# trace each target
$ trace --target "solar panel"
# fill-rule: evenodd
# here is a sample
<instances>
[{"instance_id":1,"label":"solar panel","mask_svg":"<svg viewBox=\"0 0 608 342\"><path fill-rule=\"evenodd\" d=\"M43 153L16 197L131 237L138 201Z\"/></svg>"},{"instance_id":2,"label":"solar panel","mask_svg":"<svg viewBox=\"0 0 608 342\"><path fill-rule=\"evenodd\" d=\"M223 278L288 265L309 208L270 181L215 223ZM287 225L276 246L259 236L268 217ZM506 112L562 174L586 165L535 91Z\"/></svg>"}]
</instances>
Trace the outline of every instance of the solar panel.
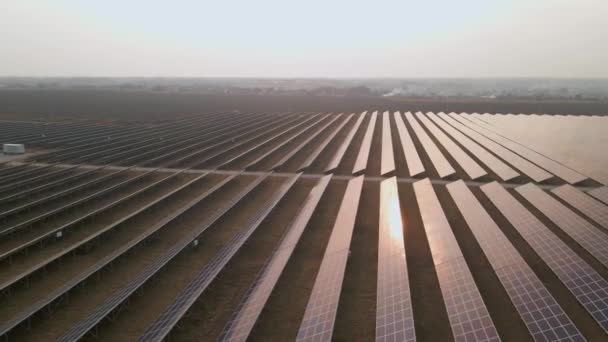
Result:
<instances>
[{"instance_id":1,"label":"solar panel","mask_svg":"<svg viewBox=\"0 0 608 342\"><path fill-rule=\"evenodd\" d=\"M439 142L457 162L471 179L476 179L487 174L483 168L456 144L442 131L425 116L421 112L417 112L416 114L418 118L431 132Z\"/></svg>"},{"instance_id":2,"label":"solar panel","mask_svg":"<svg viewBox=\"0 0 608 342\"><path fill-rule=\"evenodd\" d=\"M486 148L516 168L536 182L541 182L550 178L554 176L531 162L474 130L474 125L470 122L459 115L454 113L450 113L449 116L443 113L439 113L440 117L450 124L455 127Z\"/></svg>"},{"instance_id":3,"label":"solar panel","mask_svg":"<svg viewBox=\"0 0 608 342\"><path fill-rule=\"evenodd\" d=\"M298 169L301 170L309 167L316 159L325 149L333 139L340 131L352 118L354 114L351 114L346 117L346 119L335 128L317 147L309 156Z\"/></svg>"},{"instance_id":4,"label":"solar panel","mask_svg":"<svg viewBox=\"0 0 608 342\"><path fill-rule=\"evenodd\" d=\"M570 185L563 185L563 186L553 189L552 192L585 215L605 228L608 228L608 206L597 200L589 196L583 192Z\"/></svg>"},{"instance_id":5,"label":"solar panel","mask_svg":"<svg viewBox=\"0 0 608 342\"><path fill-rule=\"evenodd\" d=\"M444 214L439 201L428 178L413 184L414 189L428 241L448 315L452 332L456 341L500 341L498 334L460 249L447 219Z\"/></svg>"},{"instance_id":6,"label":"solar panel","mask_svg":"<svg viewBox=\"0 0 608 342\"><path fill-rule=\"evenodd\" d=\"M497 175L502 181L507 181L516 177L520 174L506 164L469 138L448 124L433 113L429 113L428 116L440 127L454 138L458 142L467 149Z\"/></svg>"},{"instance_id":7,"label":"solar panel","mask_svg":"<svg viewBox=\"0 0 608 342\"><path fill-rule=\"evenodd\" d=\"M455 173L455 171L448 161L437 147L433 141L424 130L410 112L405 113L405 117L412 127L422 146L426 152L438 174L440 178L443 178L451 175Z\"/></svg>"},{"instance_id":8,"label":"solar panel","mask_svg":"<svg viewBox=\"0 0 608 342\"><path fill-rule=\"evenodd\" d=\"M355 174L359 173L365 170L367 166L372 140L378 114L376 110L375 112L373 112L365 134L356 160L353 169L352 173Z\"/></svg>"},{"instance_id":9,"label":"solar panel","mask_svg":"<svg viewBox=\"0 0 608 342\"><path fill-rule=\"evenodd\" d=\"M338 149L335 153L327 167L326 166L325 172L330 172L336 169L339 165L343 157L346 152L359 128L367 113L365 112L358 116L359 117Z\"/></svg>"},{"instance_id":10,"label":"solar panel","mask_svg":"<svg viewBox=\"0 0 608 342\"><path fill-rule=\"evenodd\" d=\"M363 183L363 175L350 180L347 186L326 250L311 293L297 337L296 341L330 341L332 336L344 274L349 253L349 249Z\"/></svg>"},{"instance_id":11,"label":"solar panel","mask_svg":"<svg viewBox=\"0 0 608 342\"><path fill-rule=\"evenodd\" d=\"M582 218L557 200L533 184L531 183L516 188L516 191L537 208L555 224L572 238L603 264L608 267L608 236L587 221Z\"/></svg>"},{"instance_id":12,"label":"solar panel","mask_svg":"<svg viewBox=\"0 0 608 342\"><path fill-rule=\"evenodd\" d=\"M395 112L394 117L398 133L403 149L410 176L415 176L420 174L424 172L425 170L417 151L413 141L406 127L400 112Z\"/></svg>"},{"instance_id":13,"label":"solar panel","mask_svg":"<svg viewBox=\"0 0 608 342\"><path fill-rule=\"evenodd\" d=\"M604 187L597 188L588 192L590 195L598 199L606 204L608 204L608 186L602 186Z\"/></svg>"},{"instance_id":14,"label":"solar panel","mask_svg":"<svg viewBox=\"0 0 608 342\"><path fill-rule=\"evenodd\" d=\"M548 291L543 284L509 241L462 180L447 185L448 190L453 199L494 270L498 278L535 341L585 341L583 337L557 302Z\"/></svg>"},{"instance_id":15,"label":"solar panel","mask_svg":"<svg viewBox=\"0 0 608 342\"><path fill-rule=\"evenodd\" d=\"M608 332L608 283L600 275L542 223L500 185L494 182L481 186L481 189L491 201L547 265L558 277L566 287L592 316L604 330Z\"/></svg>"},{"instance_id":16,"label":"solar panel","mask_svg":"<svg viewBox=\"0 0 608 342\"><path fill-rule=\"evenodd\" d=\"M273 290L280 276L283 271L310 219L331 179L331 175L327 175L320 180L316 186L312 189L299 212L291 224L279 245L264 268L260 272L253 284L244 297L231 320L227 325L219 340L224 341L245 341L248 337Z\"/></svg>"},{"instance_id":17,"label":"solar panel","mask_svg":"<svg viewBox=\"0 0 608 342\"><path fill-rule=\"evenodd\" d=\"M522 156L523 157L533 162L569 183L574 184L586 180L587 177L551 159L508 138L496 132L496 128L488 124L482 123L482 121L476 121L476 130L491 139L499 143Z\"/></svg>"},{"instance_id":18,"label":"solar panel","mask_svg":"<svg viewBox=\"0 0 608 342\"><path fill-rule=\"evenodd\" d=\"M382 123L382 143L381 166L381 175L386 175L390 173L395 171L394 155L393 150L392 137L390 123L389 114L386 110L383 114Z\"/></svg>"},{"instance_id":19,"label":"solar panel","mask_svg":"<svg viewBox=\"0 0 608 342\"><path fill-rule=\"evenodd\" d=\"M416 341L412 307L404 243L403 227L396 176L381 182L380 189L380 209L379 232L378 265L377 294L376 321L376 341Z\"/></svg>"}]
</instances>

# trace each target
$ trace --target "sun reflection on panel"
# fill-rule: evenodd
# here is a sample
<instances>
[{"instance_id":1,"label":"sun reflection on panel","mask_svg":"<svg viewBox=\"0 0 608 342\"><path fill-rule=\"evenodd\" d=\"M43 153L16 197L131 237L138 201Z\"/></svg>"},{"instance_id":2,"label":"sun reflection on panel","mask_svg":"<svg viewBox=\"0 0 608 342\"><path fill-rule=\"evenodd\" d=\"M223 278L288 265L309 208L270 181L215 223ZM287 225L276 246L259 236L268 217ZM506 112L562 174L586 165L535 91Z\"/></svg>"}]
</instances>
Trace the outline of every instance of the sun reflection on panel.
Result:
<instances>
[{"instance_id":1,"label":"sun reflection on panel","mask_svg":"<svg viewBox=\"0 0 608 342\"><path fill-rule=\"evenodd\" d=\"M381 238L388 238L389 241L381 241L380 248L398 248L403 249L404 242L403 239L403 224L397 188L396 179L394 177L381 182L381 188L380 211L380 229L387 232L387 234L381 234Z\"/></svg>"}]
</instances>

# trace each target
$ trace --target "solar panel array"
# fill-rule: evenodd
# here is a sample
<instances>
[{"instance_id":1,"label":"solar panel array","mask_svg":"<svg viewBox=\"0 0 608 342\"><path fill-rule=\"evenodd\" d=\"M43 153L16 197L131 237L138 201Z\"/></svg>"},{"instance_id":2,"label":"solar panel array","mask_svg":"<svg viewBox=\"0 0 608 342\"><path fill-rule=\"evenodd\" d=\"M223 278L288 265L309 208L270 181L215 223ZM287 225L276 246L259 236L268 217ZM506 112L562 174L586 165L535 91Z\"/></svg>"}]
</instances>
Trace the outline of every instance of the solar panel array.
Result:
<instances>
[{"instance_id":1,"label":"solar panel array","mask_svg":"<svg viewBox=\"0 0 608 342\"><path fill-rule=\"evenodd\" d=\"M354 165L352 173L355 174L359 173L365 170L367 167L371 146L374 131L377 119L378 113L376 110L372 114L362 142Z\"/></svg>"},{"instance_id":2,"label":"solar panel array","mask_svg":"<svg viewBox=\"0 0 608 342\"><path fill-rule=\"evenodd\" d=\"M450 124L467 135L504 160L508 162L536 182L541 182L553 177L551 174L517 154L496 142L483 135L475 130L475 125L458 114L450 113L449 116L444 113L440 113L439 115Z\"/></svg>"},{"instance_id":3,"label":"solar panel array","mask_svg":"<svg viewBox=\"0 0 608 342\"><path fill-rule=\"evenodd\" d=\"M414 183L414 189L428 241L444 301L447 311L453 335L456 341L500 341L496 329L457 242L429 179L425 179Z\"/></svg>"},{"instance_id":4,"label":"solar panel array","mask_svg":"<svg viewBox=\"0 0 608 342\"><path fill-rule=\"evenodd\" d=\"M250 156L252 152L257 151L271 143L276 142L278 139L283 138L301 126L307 127L306 124L309 123L319 116L319 114L314 114L308 118L294 125L288 127L271 136L260 142L255 144L237 155L226 160L221 162L222 163L216 167L219 168L226 168L233 163L246 157Z\"/></svg>"},{"instance_id":5,"label":"solar panel array","mask_svg":"<svg viewBox=\"0 0 608 342\"><path fill-rule=\"evenodd\" d=\"M530 183L515 189L515 190L538 209L556 225L565 232L573 239L604 265L608 267L608 236L597 228L585 220L554 198L533 184Z\"/></svg>"},{"instance_id":6,"label":"solar panel array","mask_svg":"<svg viewBox=\"0 0 608 342\"><path fill-rule=\"evenodd\" d=\"M405 116L408 122L411 126L431 161L440 178L444 178L454 174L455 172L451 165L432 140L410 112L406 112Z\"/></svg>"},{"instance_id":7,"label":"solar panel array","mask_svg":"<svg viewBox=\"0 0 608 342\"><path fill-rule=\"evenodd\" d=\"M425 170L424 166L417 151L413 141L406 127L402 116L400 112L395 112L394 117L399 137L401 142L410 176L415 176L420 174L424 172Z\"/></svg>"},{"instance_id":8,"label":"solar panel array","mask_svg":"<svg viewBox=\"0 0 608 342\"><path fill-rule=\"evenodd\" d=\"M87 337L105 325L130 323L131 317L119 311L139 291L147 300L130 301L139 310L145 309L150 296L168 285L151 281L167 269L187 273L175 283L177 295L168 306L149 313L155 319L139 340L164 340L188 313L205 309L197 301L214 281L229 295L244 293L218 339L225 341L246 341L252 334L281 276L294 276L284 272L314 213L320 210L322 194L340 195L334 189L327 191L331 180L348 182L327 246L315 246L326 249L306 306L293 311L305 310L297 334L298 341L332 340L356 219L362 193L364 177L320 175L317 171L334 172L352 161L352 174L365 173L372 184L380 185L379 229L375 315L367 310L356 318L375 321L375 331L368 324L362 330L379 341L412 341L434 335L434 323L448 324L455 341L500 341L493 319L503 328L510 327L504 316L489 316L502 308L485 304L481 293L489 284L476 284L473 274L486 268L470 267L459 243L442 207L453 203L440 201L429 178L413 185L443 302L450 322L415 322L415 317L426 317L439 307L413 307L410 279L435 282L411 272L405 249L405 231L397 182L414 179L385 178L398 171L413 177L423 175L456 178L466 174L471 186L478 186L501 214L488 213L463 180L446 185L453 200L533 340L540 341L585 341L580 329L591 338L602 332L590 322L594 320L608 334L608 282L594 259L593 268L578 255L593 256L608 269L608 186L582 191L571 185L553 186L564 181L573 185L589 178L523 145L477 115L435 113L407 113L378 111L353 114L313 113L252 114L248 113L208 115L165 123L118 127L115 133L104 128L86 129L87 122L64 124L73 130L46 138L47 128L37 129L35 134L0 126L0 137L24 137L53 151L14 165L0 162L0 267L0 322L0 337L27 336L28 323L44 328L49 340L71 341ZM294 217L280 216L268 228L282 235L251 283L225 287L220 274L229 264L298 179L297 169L310 172L298 186L298 197L318 179ZM203 268L181 270L178 256L197 244L201 234L221 234L207 229L228 213L248 220L229 237L220 235L223 244ZM540 273L519 254L519 244L529 245L542 260L591 316L572 317L584 324L576 327L565 311L570 312L568 294L560 294L559 303L542 281L556 281ZM271 176L286 182L270 182L260 192L271 198L241 214L235 204L259 187L276 167L282 172ZM204 200L213 200L221 196L221 206L203 218L190 214ZM89 298L79 295L90 288L93 275L108 278L99 295ZM115 264L135 270L126 278L106 275ZM56 307L66 318L47 310L75 292L74 300ZM398 137L405 157L395 160L393 139ZM517 182L502 187L496 183L479 185L488 178ZM78 254L93 250L98 260L82 260ZM160 245L147 243L161 234L171 237ZM504 216L510 224L503 228L491 215ZM523 239L511 242L503 232L519 233ZM552 179L542 187L532 184L516 187L528 179L538 183ZM126 234L114 239L104 239L117 230ZM321 212L319 218L336 214L332 206L329 212ZM367 167L380 162L380 173ZM437 178L435 186L443 187L447 182ZM49 132L62 132L49 122ZM256 180L241 182L242 177L256 176ZM549 228L542 224L545 217L553 223ZM57 278L58 264L66 276ZM139 330L124 332L132 339ZM371 211L361 211L362 223ZM382 127L376 127L379 113L382 117ZM421 255L407 255L416 263ZM255 252L246 249L240 258ZM108 329L112 335L122 329ZM368 258L366 267L376 263ZM370 155L381 148L380 156ZM582 186L593 187L591 180Z\"/></svg>"},{"instance_id":9,"label":"solar panel array","mask_svg":"<svg viewBox=\"0 0 608 342\"><path fill-rule=\"evenodd\" d=\"M499 143L554 174L563 179L569 183L574 184L581 182L587 179L587 177L543 155L513 141L497 133L496 132L496 128L486 123L480 121L476 121L478 131L493 140Z\"/></svg>"},{"instance_id":10,"label":"solar panel array","mask_svg":"<svg viewBox=\"0 0 608 342\"><path fill-rule=\"evenodd\" d=\"M404 243L403 224L396 177L382 181L380 188L379 238L378 255L377 301L376 310L376 341L412 341L416 340L407 266Z\"/></svg>"},{"instance_id":11,"label":"solar panel array","mask_svg":"<svg viewBox=\"0 0 608 342\"><path fill-rule=\"evenodd\" d=\"M433 113L428 113L429 118L437 125L448 133L459 143L467 149L482 162L492 170L498 177L504 181L507 181L519 176L519 173L506 164L469 138L448 124Z\"/></svg>"},{"instance_id":12,"label":"solar panel array","mask_svg":"<svg viewBox=\"0 0 608 342\"><path fill-rule=\"evenodd\" d=\"M281 167L297 154L300 150L309 144L309 143L323 132L336 121L339 120L342 115L343 114L339 114L332 117L329 121L325 123L314 132L310 134L307 138L289 152L285 154L282 158L273 165L272 169L276 169Z\"/></svg>"},{"instance_id":13,"label":"solar panel array","mask_svg":"<svg viewBox=\"0 0 608 342\"><path fill-rule=\"evenodd\" d=\"M535 341L584 341L584 338L550 293L502 232L498 226L482 206L462 180L447 185L447 189L490 263L498 278Z\"/></svg>"},{"instance_id":14,"label":"solar panel array","mask_svg":"<svg viewBox=\"0 0 608 342\"><path fill-rule=\"evenodd\" d=\"M312 189L298 214L291 223L281 242L244 297L229 323L228 323L219 339L222 341L246 341L269 297L294 250L310 219L327 187L332 176L328 175L320 180L316 186Z\"/></svg>"},{"instance_id":15,"label":"solar panel array","mask_svg":"<svg viewBox=\"0 0 608 342\"><path fill-rule=\"evenodd\" d=\"M24 309L0 326L0 336L6 334L19 325L27 321L35 314L39 312L65 294L70 290L106 266L112 261L149 236L155 231L179 215L179 209L174 214L157 223L137 238L133 240L128 244L113 252L97 262L90 268L81 272L78 276L68 280L63 284L48 294L42 299ZM115 228L116 226L127 222L132 218L139 214L152 209L160 203L169 199L171 195L185 188L206 175L203 174L180 187L165 195L125 217L123 217L107 226L103 228L95 234L80 242L71 248L65 249L55 255L50 256L39 265L32 267L26 272L22 273L19 278L23 279L44 269L43 267L54 262L58 262L62 257L71 253L75 253L82 246L86 246L88 241L92 241ZM11 282L5 282L4 288L19 281L21 279L15 279ZM193 205L194 201L190 203L186 203L183 209L186 210Z\"/></svg>"},{"instance_id":16,"label":"solar panel array","mask_svg":"<svg viewBox=\"0 0 608 342\"><path fill-rule=\"evenodd\" d=\"M452 157L462 168L469 177L474 180L487 174L485 170L472 158L465 152L423 114L420 112L416 113L417 117L429 130Z\"/></svg>"},{"instance_id":17,"label":"solar panel array","mask_svg":"<svg viewBox=\"0 0 608 342\"><path fill-rule=\"evenodd\" d=\"M330 134L319 144L309 156L302 164L299 169L302 170L307 168L311 166L315 161L320 154L328 147L330 143L343 127L347 125L348 123L353 118L354 114L349 114L345 120L332 130Z\"/></svg>"},{"instance_id":18,"label":"solar panel array","mask_svg":"<svg viewBox=\"0 0 608 342\"><path fill-rule=\"evenodd\" d=\"M331 340L344 275L353 231L363 183L363 175L349 181L320 267L297 335L296 341L327 341Z\"/></svg>"},{"instance_id":19,"label":"solar panel array","mask_svg":"<svg viewBox=\"0 0 608 342\"><path fill-rule=\"evenodd\" d=\"M285 146L291 143L295 139L309 132L313 128L320 123L324 121L327 117L327 115L322 115L312 122L307 125L303 128L298 131L293 133L288 139L284 139L282 142L274 144L274 146L268 150L258 157L248 163L244 168L248 169L265 160L272 155ZM316 114L315 117L319 116L319 114Z\"/></svg>"},{"instance_id":20,"label":"solar panel array","mask_svg":"<svg viewBox=\"0 0 608 342\"><path fill-rule=\"evenodd\" d=\"M608 332L608 282L544 225L498 183L494 182L481 186L481 189L502 214L557 276L561 281L604 330Z\"/></svg>"},{"instance_id":21,"label":"solar panel array","mask_svg":"<svg viewBox=\"0 0 608 342\"><path fill-rule=\"evenodd\" d=\"M211 259L207 265L198 272L194 278L165 309L160 315L144 332L138 339L138 341L160 341L166 338L171 331L182 318L199 297L207 288L241 247L259 226L265 218L274 208L296 181L299 177L299 174L285 181L261 211L257 212L245 226Z\"/></svg>"}]
</instances>

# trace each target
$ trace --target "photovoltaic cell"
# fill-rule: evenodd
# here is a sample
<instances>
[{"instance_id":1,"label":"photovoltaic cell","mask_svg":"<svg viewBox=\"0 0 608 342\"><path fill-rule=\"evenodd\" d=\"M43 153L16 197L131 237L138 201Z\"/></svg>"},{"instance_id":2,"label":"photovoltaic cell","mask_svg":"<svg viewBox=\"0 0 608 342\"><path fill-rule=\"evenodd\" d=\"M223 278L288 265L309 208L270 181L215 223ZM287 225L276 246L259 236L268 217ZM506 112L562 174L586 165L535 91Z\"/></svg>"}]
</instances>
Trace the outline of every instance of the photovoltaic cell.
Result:
<instances>
[{"instance_id":1,"label":"photovoltaic cell","mask_svg":"<svg viewBox=\"0 0 608 342\"><path fill-rule=\"evenodd\" d=\"M511 300L535 341L584 341L584 338L543 284L509 241L462 180L447 185L448 190L487 258Z\"/></svg>"},{"instance_id":2,"label":"photovoltaic cell","mask_svg":"<svg viewBox=\"0 0 608 342\"><path fill-rule=\"evenodd\" d=\"M440 143L456 161L470 178L474 180L487 174L483 168L456 144L442 131L425 116L420 112L416 113L418 119L424 124Z\"/></svg>"},{"instance_id":3,"label":"photovoltaic cell","mask_svg":"<svg viewBox=\"0 0 608 342\"><path fill-rule=\"evenodd\" d=\"M379 243L378 256L377 301L376 326L376 341L416 341L412 307L404 243L403 226L396 177L381 181L380 197Z\"/></svg>"},{"instance_id":4,"label":"photovoltaic cell","mask_svg":"<svg viewBox=\"0 0 608 342\"><path fill-rule=\"evenodd\" d=\"M516 188L517 192L538 209L556 225L565 232L573 239L604 265L608 267L608 236L587 221L582 218L557 200L533 184L530 183Z\"/></svg>"},{"instance_id":5,"label":"photovoltaic cell","mask_svg":"<svg viewBox=\"0 0 608 342\"><path fill-rule=\"evenodd\" d=\"M453 333L455 341L464 341L468 342L479 341L500 341L500 340L491 318L475 284L471 274L463 257L459 257L447 262L435 266Z\"/></svg>"},{"instance_id":6,"label":"photovoltaic cell","mask_svg":"<svg viewBox=\"0 0 608 342\"><path fill-rule=\"evenodd\" d=\"M362 188L364 176L359 176L349 181L325 253L312 290L296 340L301 341L330 341L332 336L344 274L349 253L350 244Z\"/></svg>"},{"instance_id":7,"label":"photovoltaic cell","mask_svg":"<svg viewBox=\"0 0 608 342\"><path fill-rule=\"evenodd\" d=\"M386 175L390 173L395 171L394 154L393 150L392 137L390 124L389 113L384 111L382 121L382 127L381 168L381 175Z\"/></svg>"},{"instance_id":8,"label":"photovoltaic cell","mask_svg":"<svg viewBox=\"0 0 608 342\"><path fill-rule=\"evenodd\" d=\"M553 193L594 221L604 228L608 228L608 206L570 185L564 185L552 190Z\"/></svg>"},{"instance_id":9,"label":"photovoltaic cell","mask_svg":"<svg viewBox=\"0 0 608 342\"><path fill-rule=\"evenodd\" d=\"M420 174L425 171L423 164L419 156L413 141L406 127L400 112L395 112L394 117L398 133L403 149L410 176L415 176Z\"/></svg>"},{"instance_id":10,"label":"photovoltaic cell","mask_svg":"<svg viewBox=\"0 0 608 342\"><path fill-rule=\"evenodd\" d=\"M339 165L343 157L351 143L353 138L357 132L361 124L365 117L367 112L363 112L358 118L354 125L351 129L346 137L332 158L328 166L326 167L325 172L330 172L336 169Z\"/></svg>"},{"instance_id":11,"label":"photovoltaic cell","mask_svg":"<svg viewBox=\"0 0 608 342\"><path fill-rule=\"evenodd\" d=\"M445 216L429 179L416 182L413 185L434 263L453 334L456 341L496 341L500 340L494 325L459 247L451 228Z\"/></svg>"},{"instance_id":12,"label":"photovoltaic cell","mask_svg":"<svg viewBox=\"0 0 608 342\"><path fill-rule=\"evenodd\" d=\"M482 123L482 121L476 121L476 130L491 139L499 143L522 156L523 157L533 162L569 183L574 184L586 180L587 177L559 163L510 139L496 132L496 128L488 124Z\"/></svg>"},{"instance_id":13,"label":"photovoltaic cell","mask_svg":"<svg viewBox=\"0 0 608 342\"><path fill-rule=\"evenodd\" d=\"M491 201L540 257L605 331L608 331L608 283L590 266L543 224L499 184L495 182L481 186L481 189Z\"/></svg>"},{"instance_id":14,"label":"photovoltaic cell","mask_svg":"<svg viewBox=\"0 0 608 342\"><path fill-rule=\"evenodd\" d=\"M497 158L475 142L448 124L433 113L426 114L441 128L449 134L458 142L467 149L490 169L499 177L504 181L512 179L520 175L519 173Z\"/></svg>"},{"instance_id":15,"label":"photovoltaic cell","mask_svg":"<svg viewBox=\"0 0 608 342\"><path fill-rule=\"evenodd\" d=\"M604 187L597 188L588 192L590 195L598 199L606 204L608 204L608 186L602 186Z\"/></svg>"},{"instance_id":16,"label":"photovoltaic cell","mask_svg":"<svg viewBox=\"0 0 608 342\"><path fill-rule=\"evenodd\" d=\"M354 174L359 173L365 170L367 166L372 140L378 114L375 110L372 114L365 134L363 138L357 158L354 165L352 173Z\"/></svg>"},{"instance_id":17,"label":"photovoltaic cell","mask_svg":"<svg viewBox=\"0 0 608 342\"><path fill-rule=\"evenodd\" d=\"M439 116L471 138L513 166L536 182L540 182L552 178L553 175L508 149L481 134L473 129L475 126L469 121L459 115L454 113L450 113L449 116L441 112Z\"/></svg>"},{"instance_id":18,"label":"photovoltaic cell","mask_svg":"<svg viewBox=\"0 0 608 342\"><path fill-rule=\"evenodd\" d=\"M321 198L331 178L330 174L321 179L317 185L312 189L300 211L292 222L280 244L269 261L260 273L238 307L233 317L226 327L219 340L224 341L246 341L285 267Z\"/></svg>"},{"instance_id":19,"label":"photovoltaic cell","mask_svg":"<svg viewBox=\"0 0 608 342\"><path fill-rule=\"evenodd\" d=\"M449 176L455 173L455 171L449 162L437 147L433 141L424 130L410 112L406 112L405 115L406 119L410 124L432 163L440 178L443 178Z\"/></svg>"}]
</instances>

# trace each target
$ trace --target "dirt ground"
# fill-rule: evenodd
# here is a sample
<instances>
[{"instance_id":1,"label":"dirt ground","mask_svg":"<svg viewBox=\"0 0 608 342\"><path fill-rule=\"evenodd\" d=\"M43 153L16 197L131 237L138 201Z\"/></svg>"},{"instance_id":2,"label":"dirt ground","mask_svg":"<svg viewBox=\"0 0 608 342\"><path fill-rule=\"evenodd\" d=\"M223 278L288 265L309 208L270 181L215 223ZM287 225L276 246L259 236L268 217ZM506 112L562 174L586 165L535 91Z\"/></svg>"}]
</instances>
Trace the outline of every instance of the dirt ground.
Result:
<instances>
[{"instance_id":1,"label":"dirt ground","mask_svg":"<svg viewBox=\"0 0 608 342\"><path fill-rule=\"evenodd\" d=\"M207 95L178 93L122 92L99 90L2 90L0 94L1 119L36 120L64 120L69 118L84 119L94 119L100 122L111 120L145 121L152 120L168 120L201 113L238 110L242 111L261 112L299 111L352 112L377 108L390 110L475 112L482 113L554 113L587 115L591 114L604 115L608 112L608 103L599 101L549 100L500 100L461 98L408 98L308 96L266 96L244 95Z\"/></svg>"}]
</instances>

